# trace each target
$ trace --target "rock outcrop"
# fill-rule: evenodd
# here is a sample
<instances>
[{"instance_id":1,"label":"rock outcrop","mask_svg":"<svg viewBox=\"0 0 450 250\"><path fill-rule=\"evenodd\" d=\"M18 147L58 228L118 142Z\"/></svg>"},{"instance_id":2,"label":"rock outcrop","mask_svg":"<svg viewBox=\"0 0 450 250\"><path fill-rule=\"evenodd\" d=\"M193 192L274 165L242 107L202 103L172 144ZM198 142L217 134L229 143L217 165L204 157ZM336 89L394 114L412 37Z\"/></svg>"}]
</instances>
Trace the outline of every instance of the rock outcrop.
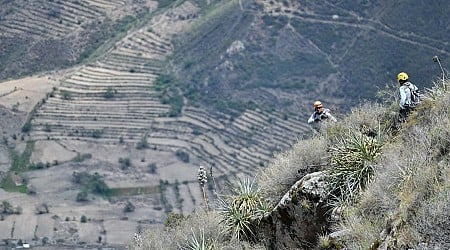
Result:
<instances>
[{"instance_id":1,"label":"rock outcrop","mask_svg":"<svg viewBox=\"0 0 450 250\"><path fill-rule=\"evenodd\" d=\"M321 234L328 226L327 214L327 210L324 204L326 185L324 172L315 172L306 175L294 184L270 213L263 218L260 229L266 240L265 244L268 249L310 249L317 243L317 235Z\"/></svg>"}]
</instances>

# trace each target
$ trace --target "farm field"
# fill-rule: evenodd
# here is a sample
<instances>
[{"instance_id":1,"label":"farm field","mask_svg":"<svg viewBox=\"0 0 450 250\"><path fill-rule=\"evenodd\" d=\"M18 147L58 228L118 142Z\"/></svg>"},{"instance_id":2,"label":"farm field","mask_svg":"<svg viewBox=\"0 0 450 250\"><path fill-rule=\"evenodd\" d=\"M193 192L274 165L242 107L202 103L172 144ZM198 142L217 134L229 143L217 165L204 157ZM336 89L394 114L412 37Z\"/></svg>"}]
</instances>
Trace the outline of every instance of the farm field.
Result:
<instances>
[{"instance_id":1,"label":"farm field","mask_svg":"<svg viewBox=\"0 0 450 250\"><path fill-rule=\"evenodd\" d=\"M62 71L55 71L40 75L0 83L0 104L7 116L16 117L10 128L2 128L4 143L0 148L0 170L3 176L11 176L17 186L27 186L28 193L0 191L0 199L21 210L20 214L5 215L0 222L0 239L21 239L35 244L66 245L122 246L131 240L133 234L149 227L161 226L169 212L187 215L196 209L204 209L203 198L197 182L197 170L200 165L210 168L219 185L235 178L252 176L269 163L275 153L287 149L309 130L304 121L295 117L286 117L258 109L246 110L236 117L223 113L192 105L185 99L179 114L175 116L170 115L173 106L161 99L161 90L154 84L157 78L163 74L165 62L174 50L172 42L173 36L190 26L197 16L199 9L188 1L175 8L154 16L147 25L129 32L101 57L91 62ZM84 187L75 181L77 173L100 178L110 191L106 196L88 192L80 199ZM24 155L30 147L32 151L27 158L33 168L15 172L7 170L12 163L11 152ZM96 8L113 9L122 2L116 1L88 1L91 6L98 6L87 11L80 10L86 18L94 18L98 13ZM54 26L54 32L70 32L72 25ZM67 7L76 7L68 3ZM212 188L207 191L212 195Z\"/></svg>"}]
</instances>

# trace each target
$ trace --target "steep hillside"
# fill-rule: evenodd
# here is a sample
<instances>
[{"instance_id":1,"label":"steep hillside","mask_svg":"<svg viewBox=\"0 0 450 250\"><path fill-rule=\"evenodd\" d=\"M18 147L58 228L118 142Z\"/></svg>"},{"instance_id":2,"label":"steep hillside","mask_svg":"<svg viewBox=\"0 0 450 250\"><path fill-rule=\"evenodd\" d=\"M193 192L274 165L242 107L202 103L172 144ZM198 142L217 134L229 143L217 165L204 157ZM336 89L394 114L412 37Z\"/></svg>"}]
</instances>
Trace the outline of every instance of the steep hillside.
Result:
<instances>
[{"instance_id":1,"label":"steep hillside","mask_svg":"<svg viewBox=\"0 0 450 250\"><path fill-rule=\"evenodd\" d=\"M166 61L173 51L172 38L189 27L201 16L201 5L181 1L162 10L155 10L152 17L138 29L131 30L100 57L79 67L73 68L58 79L58 84L40 98L35 98L26 79L2 83L2 102L7 106L30 114L19 131L5 131L5 147L1 151L12 158L3 165L11 164L11 169L4 169L1 186L4 190L27 194L2 193L3 199L21 208L22 214L7 216L0 226L3 239L22 239L33 240L34 244L41 244L48 239L51 244L66 242L95 244L122 245L132 233L162 223L169 212L188 214L203 202L196 181L195 171L199 164L210 167L217 179L217 184L221 186L224 180L237 176L249 175L267 164L273 153L287 148L309 129L299 118L255 108L240 110L231 114L192 105L175 86L168 85L170 77L166 72ZM35 220L36 236L30 235L23 223L14 223L18 220ZM37 106L30 110L23 105L32 95ZM44 84L49 87L54 75L43 76ZM15 83L25 87L16 91ZM13 235L5 233L14 229ZM89 219L86 226L83 221ZM42 204L35 205L40 200Z\"/></svg>"},{"instance_id":2,"label":"steep hillside","mask_svg":"<svg viewBox=\"0 0 450 250\"><path fill-rule=\"evenodd\" d=\"M138 4L131 0L122 1L114 0L110 1L84 0L56 1L46 1L38 0L26 1L22 0L16 1L5 0L0 2L0 79L16 78L44 71L66 68L90 57L94 51L106 42L127 31L139 18L143 18L148 11L154 9L157 5L155 1L142 1Z\"/></svg>"},{"instance_id":3,"label":"steep hillside","mask_svg":"<svg viewBox=\"0 0 450 250\"><path fill-rule=\"evenodd\" d=\"M445 58L449 55L448 17L445 10L450 7L448 1L436 1L432 3L424 1L397 1L393 4L389 1L357 1L350 3L343 3L339 1L301 1L261 0L257 1L240 1L240 4L230 5L206 16L206 21L177 41L173 62L179 72L180 85L189 93L198 93L190 99L214 105L218 108L233 107L233 101L246 105L249 101L268 108L296 112L307 108L314 99L323 99L345 110L364 99L373 99L377 88L383 88L387 84L392 84L397 72L406 71L411 73L412 80L423 86L429 86L429 79L435 75L431 59L435 54Z\"/></svg>"},{"instance_id":4,"label":"steep hillside","mask_svg":"<svg viewBox=\"0 0 450 250\"><path fill-rule=\"evenodd\" d=\"M365 98L373 99L377 88L394 82L397 71L407 71L414 83L421 87L430 86L439 69L430 58L436 54L445 60L448 51L447 1L426 2L398 1L394 4L388 1L343 3L339 1L215 0L126 0L16 1L2 0L0 6L0 79L17 78L0 83L1 126L2 142L0 148L1 205L0 236L6 244L20 239L30 241L34 244L108 246L122 248L133 233L163 225L171 213L187 215L205 205L230 180L254 175L267 168L275 153L284 152L312 132L306 122L313 100L320 99L341 118L342 113ZM318 147L328 141L323 139L314 143L316 151L304 153L298 164L306 162L309 168L291 170L280 181L276 177L265 187L269 202L279 201L280 189L286 192L295 179L313 170L321 170L326 159L308 161L311 157L329 153ZM329 225L319 208L294 222L293 227L322 215L312 232L296 231L313 239L316 232ZM270 239L289 236L272 229L280 217L275 214L264 221L258 234ZM214 179L199 189L196 173L201 164ZM404 14L402 19L396 18L399 8ZM306 207L316 205L302 198Z\"/></svg>"},{"instance_id":5,"label":"steep hillside","mask_svg":"<svg viewBox=\"0 0 450 250\"><path fill-rule=\"evenodd\" d=\"M355 108L338 123L323 126L320 134L298 143L284 153L277 155L268 167L255 175L255 181L242 179L232 183L230 190L210 197L210 208L187 217L169 217L164 231L150 230L131 239L131 249L173 249L184 248L193 249L200 244L209 249L408 249L447 249L450 245L449 226L449 184L450 156L448 148L450 141L450 110L447 104L450 97L450 80L437 82L434 88L426 90L424 99L403 123L398 120L396 101L387 99L384 104L370 103Z\"/></svg>"}]
</instances>

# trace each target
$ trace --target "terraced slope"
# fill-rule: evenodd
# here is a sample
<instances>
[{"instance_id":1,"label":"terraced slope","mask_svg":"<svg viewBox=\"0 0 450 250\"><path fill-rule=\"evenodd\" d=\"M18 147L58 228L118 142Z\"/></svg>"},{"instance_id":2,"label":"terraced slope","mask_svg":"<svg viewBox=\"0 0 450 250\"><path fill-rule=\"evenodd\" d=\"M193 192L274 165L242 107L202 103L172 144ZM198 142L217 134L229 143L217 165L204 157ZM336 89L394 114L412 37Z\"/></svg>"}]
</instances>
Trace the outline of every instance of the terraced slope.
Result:
<instances>
[{"instance_id":1,"label":"terraced slope","mask_svg":"<svg viewBox=\"0 0 450 250\"><path fill-rule=\"evenodd\" d=\"M157 1L136 2L129 0L113 0L109 1L97 0L79 0L53 1L35 0L29 1L19 0L17 1L3 1L0 11L0 50L4 51L0 56L0 79L5 79L11 77L17 77L22 74L31 74L41 71L58 69L70 66L82 60L105 41L120 32L121 26L132 19L126 17L138 16L148 10L154 10L157 6Z\"/></svg>"},{"instance_id":2,"label":"terraced slope","mask_svg":"<svg viewBox=\"0 0 450 250\"><path fill-rule=\"evenodd\" d=\"M0 31L1 36L9 37L28 36L33 36L38 39L51 38L60 38L66 36L72 32L82 30L84 25L97 20L104 20L107 16L111 17L115 11L130 3L131 1L114 0L108 1L89 0L65 1L42 1L38 0L30 1L22 1L14 1L5 9L1 20Z\"/></svg>"},{"instance_id":3,"label":"terraced slope","mask_svg":"<svg viewBox=\"0 0 450 250\"><path fill-rule=\"evenodd\" d=\"M29 72L59 69L90 55L94 49L98 57L71 69L70 73L55 78L56 71L42 77L42 81L53 80L47 84L46 91L56 86L31 115L31 130L14 139L19 154L29 144L35 148L29 160L34 164L21 173L36 195L2 192L2 198L24 207L24 215L9 215L0 226L0 238L49 238L52 242L108 244L125 244L133 234L152 224L162 224L170 211L186 214L203 207L203 195L196 179L198 165L211 166L219 187L227 179L237 176L252 176L271 159L274 152L284 151L304 134L309 132L305 117L312 98L332 97L340 88L338 84L354 81L335 77L346 77L361 69L354 47L366 49L369 32L389 37L387 48L400 42L446 54L447 39L418 35L412 32L399 33L390 24L383 25L382 19L390 15L372 17L348 8L344 2L326 1L318 3L310 1L257 0L169 1L129 0L11 1L0 9L0 80L12 75L13 70L46 66ZM90 193L80 201L78 197L86 188L74 182L74 172L82 172L100 176L110 188L107 193ZM173 116L171 103L155 79L167 75L167 67L175 71L178 78L171 91L179 95L182 105L179 116ZM23 108L30 103L27 98L32 92L19 91L11 84L4 92L8 106ZM227 107L202 105L189 98L201 96L219 105L223 102L210 96L219 92ZM241 109L230 115L220 111L246 102L266 109ZM47 202L52 211L45 215L36 215L34 205L41 202ZM403 59L377 60L363 53L366 61L396 64ZM298 112L298 117L269 111L267 107ZM180 35L187 30L191 31L191 43L185 43ZM132 212L124 212L124 206L131 201L136 209ZM189 95L187 90L195 84L199 85L196 95ZM329 104L338 106L342 96L337 95L336 100L326 99ZM3 169L16 175L8 162L2 162ZM104 40L114 45L95 50ZM381 46L366 50L378 56ZM208 198L212 197L211 183L208 179ZM90 219L88 223L77 222L85 215ZM2 156L8 158L9 148L4 147ZM34 235L30 235L30 225L36 225ZM40 92L39 98L33 97L34 103L46 94ZM154 12L158 1L164 5ZM19 63L11 63L12 58L20 58ZM356 94L364 90L358 83Z\"/></svg>"},{"instance_id":4,"label":"terraced slope","mask_svg":"<svg viewBox=\"0 0 450 250\"><path fill-rule=\"evenodd\" d=\"M164 61L172 52L171 37L191 23L198 10L193 4L188 2L169 12L155 17L148 26L130 34L116 45L104 58L92 64L83 67L63 81L60 86L36 112L32 120L33 128L31 134L32 140L78 140L110 144L127 143L134 145L143 140L148 141L149 147L170 152L184 151L189 155L192 163L210 165L214 166L218 175L226 175L234 173L252 174L256 169L264 165L272 156L274 152L284 150L294 143L298 137L310 129L303 122L293 117L288 119L258 110L247 110L235 119L219 112L212 112L205 109L192 107L186 102L180 117L167 117L170 106L161 102L159 95L153 84L156 77L161 74Z\"/></svg>"}]
</instances>

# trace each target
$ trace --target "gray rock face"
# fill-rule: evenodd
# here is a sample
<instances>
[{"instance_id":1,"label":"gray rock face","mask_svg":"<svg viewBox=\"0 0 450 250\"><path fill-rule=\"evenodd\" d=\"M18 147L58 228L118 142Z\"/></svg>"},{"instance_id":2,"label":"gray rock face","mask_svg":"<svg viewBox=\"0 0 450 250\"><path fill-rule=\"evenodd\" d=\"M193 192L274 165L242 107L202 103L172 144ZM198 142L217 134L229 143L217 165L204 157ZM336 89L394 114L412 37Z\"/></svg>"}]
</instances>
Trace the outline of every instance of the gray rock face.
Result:
<instances>
[{"instance_id":1,"label":"gray rock face","mask_svg":"<svg viewBox=\"0 0 450 250\"><path fill-rule=\"evenodd\" d=\"M321 233L328 227L328 222L326 212L323 201L324 200L326 187L325 176L324 172L317 172L308 174L294 184L291 188L283 197L271 213L266 216L261 224L260 232L266 240L265 244L268 249L312 249L316 245L318 236Z\"/></svg>"}]
</instances>

